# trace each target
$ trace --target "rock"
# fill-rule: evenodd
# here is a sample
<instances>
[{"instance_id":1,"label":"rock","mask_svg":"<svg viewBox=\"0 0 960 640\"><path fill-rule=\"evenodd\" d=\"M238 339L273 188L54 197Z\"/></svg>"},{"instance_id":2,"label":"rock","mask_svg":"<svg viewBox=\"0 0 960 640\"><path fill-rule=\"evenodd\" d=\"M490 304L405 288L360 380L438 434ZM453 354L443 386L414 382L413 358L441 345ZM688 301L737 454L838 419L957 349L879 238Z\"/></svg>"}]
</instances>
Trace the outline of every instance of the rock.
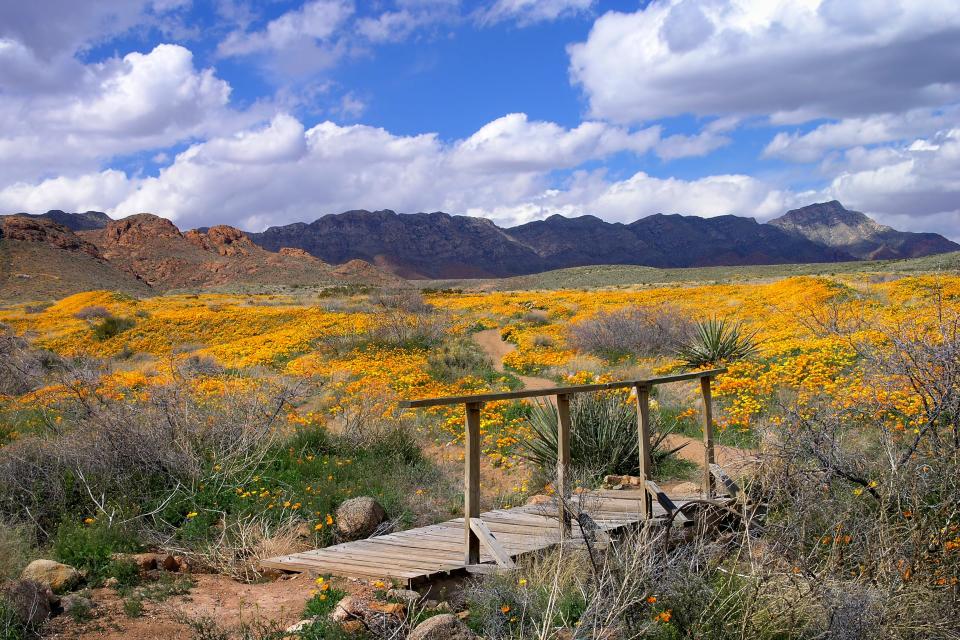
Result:
<instances>
[{"instance_id":1,"label":"rock","mask_svg":"<svg viewBox=\"0 0 960 640\"><path fill-rule=\"evenodd\" d=\"M347 596L340 600L330 615L331 619L338 622L343 622L352 619L361 618L365 607L363 600L355 596Z\"/></svg>"},{"instance_id":2,"label":"rock","mask_svg":"<svg viewBox=\"0 0 960 640\"><path fill-rule=\"evenodd\" d=\"M111 576L104 581L104 587L109 588L116 588L119 584L119 580L115 577Z\"/></svg>"},{"instance_id":3,"label":"rock","mask_svg":"<svg viewBox=\"0 0 960 640\"><path fill-rule=\"evenodd\" d=\"M439 601L434 608L434 610L439 611L445 613L449 613L453 611L451 605L446 601Z\"/></svg>"},{"instance_id":4,"label":"rock","mask_svg":"<svg viewBox=\"0 0 960 640\"><path fill-rule=\"evenodd\" d=\"M75 616L80 615L84 615L94 608L94 603L90 598L77 594L71 594L62 598L61 605L64 613L70 614Z\"/></svg>"},{"instance_id":5,"label":"rock","mask_svg":"<svg viewBox=\"0 0 960 640\"><path fill-rule=\"evenodd\" d=\"M188 561L184 557L180 556L173 556L177 566L176 572L185 573L190 572L190 566Z\"/></svg>"},{"instance_id":6,"label":"rock","mask_svg":"<svg viewBox=\"0 0 960 640\"><path fill-rule=\"evenodd\" d=\"M364 629L364 625L361 621L357 620L347 620L340 625L342 630L350 634L356 633Z\"/></svg>"},{"instance_id":7,"label":"rock","mask_svg":"<svg viewBox=\"0 0 960 640\"><path fill-rule=\"evenodd\" d=\"M470 618L470 612L469 610L465 610L457 613L456 616L459 620L464 621Z\"/></svg>"},{"instance_id":8,"label":"rock","mask_svg":"<svg viewBox=\"0 0 960 640\"><path fill-rule=\"evenodd\" d=\"M526 503L529 506L535 506L548 505L554 502L554 498L550 496L542 494L537 494L529 498Z\"/></svg>"},{"instance_id":9,"label":"rock","mask_svg":"<svg viewBox=\"0 0 960 640\"><path fill-rule=\"evenodd\" d=\"M157 567L169 572L177 572L179 568L179 565L175 556L167 554L162 554L162 558L158 558Z\"/></svg>"},{"instance_id":10,"label":"rock","mask_svg":"<svg viewBox=\"0 0 960 640\"><path fill-rule=\"evenodd\" d=\"M32 580L21 579L7 582L0 589L0 595L8 604L13 615L20 624L28 628L36 628L49 618L52 612L52 603L55 598L49 586Z\"/></svg>"},{"instance_id":11,"label":"rock","mask_svg":"<svg viewBox=\"0 0 960 640\"><path fill-rule=\"evenodd\" d=\"M308 618L300 621L286 628L285 632L289 634L298 633L309 627L314 624L317 620L317 618Z\"/></svg>"},{"instance_id":12,"label":"rock","mask_svg":"<svg viewBox=\"0 0 960 640\"><path fill-rule=\"evenodd\" d=\"M368 605L368 610L374 612L381 613L400 619L404 617L406 613L406 605L401 603L385 603L375 602Z\"/></svg>"},{"instance_id":13,"label":"rock","mask_svg":"<svg viewBox=\"0 0 960 640\"><path fill-rule=\"evenodd\" d=\"M73 567L52 560L40 559L32 562L22 571L21 578L25 580L32 580L47 585L55 592L62 592L67 591L79 584L81 577L80 573Z\"/></svg>"},{"instance_id":14,"label":"rock","mask_svg":"<svg viewBox=\"0 0 960 640\"><path fill-rule=\"evenodd\" d=\"M473 640L478 637L460 620L454 614L442 614L432 617L418 625L409 635L407 640Z\"/></svg>"},{"instance_id":15,"label":"rock","mask_svg":"<svg viewBox=\"0 0 960 640\"><path fill-rule=\"evenodd\" d=\"M295 532L296 536L301 539L308 540L313 539L314 535L314 528L308 523L302 523L296 527Z\"/></svg>"},{"instance_id":16,"label":"rock","mask_svg":"<svg viewBox=\"0 0 960 640\"><path fill-rule=\"evenodd\" d=\"M390 600L403 602L409 605L417 602L421 599L421 595L415 591L407 589L389 589L386 593L386 597Z\"/></svg>"},{"instance_id":17,"label":"rock","mask_svg":"<svg viewBox=\"0 0 960 640\"><path fill-rule=\"evenodd\" d=\"M382 506L373 498L364 496L351 499L342 503L336 510L336 523L339 533L346 538L351 539L366 538L376 532L378 528L386 519L386 513Z\"/></svg>"}]
</instances>

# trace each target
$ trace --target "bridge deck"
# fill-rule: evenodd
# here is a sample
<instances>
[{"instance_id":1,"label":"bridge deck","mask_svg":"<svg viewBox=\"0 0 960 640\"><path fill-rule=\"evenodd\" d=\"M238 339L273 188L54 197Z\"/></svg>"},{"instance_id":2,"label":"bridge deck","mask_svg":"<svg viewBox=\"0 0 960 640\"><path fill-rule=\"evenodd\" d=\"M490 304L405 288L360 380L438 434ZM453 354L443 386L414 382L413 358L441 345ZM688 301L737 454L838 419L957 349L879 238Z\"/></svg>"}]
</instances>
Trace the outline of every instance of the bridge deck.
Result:
<instances>
[{"instance_id":1,"label":"bridge deck","mask_svg":"<svg viewBox=\"0 0 960 640\"><path fill-rule=\"evenodd\" d=\"M459 518L438 524L269 559L262 562L262 566L281 570L370 579L394 579L409 584L441 574L447 574L465 570L463 518ZM544 504L483 512L480 517L506 552L513 558L558 544L560 540L556 505ZM603 532L610 532L634 525L642 519L640 508L641 491L599 490L573 496L581 511L589 514ZM582 534L574 523L571 540L582 540ZM481 563L493 562L493 558L481 548ZM665 511L654 502L654 517L664 516ZM682 500L675 500L678 507L686 503Z\"/></svg>"}]
</instances>

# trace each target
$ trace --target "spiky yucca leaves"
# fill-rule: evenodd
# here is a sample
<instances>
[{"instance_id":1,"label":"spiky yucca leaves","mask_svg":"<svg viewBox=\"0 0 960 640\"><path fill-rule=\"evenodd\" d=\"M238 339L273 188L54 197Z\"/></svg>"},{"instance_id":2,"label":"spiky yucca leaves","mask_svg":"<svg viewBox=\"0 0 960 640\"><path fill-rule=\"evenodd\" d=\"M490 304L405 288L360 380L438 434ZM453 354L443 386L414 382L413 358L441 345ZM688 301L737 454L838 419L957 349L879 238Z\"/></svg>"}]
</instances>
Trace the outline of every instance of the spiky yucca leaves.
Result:
<instances>
[{"instance_id":1,"label":"spiky yucca leaves","mask_svg":"<svg viewBox=\"0 0 960 640\"><path fill-rule=\"evenodd\" d=\"M744 328L742 323L720 318L714 318L696 322L690 338L677 347L677 357L683 361L684 367L690 369L748 358L757 352L756 331L750 331Z\"/></svg>"},{"instance_id":2,"label":"spiky yucca leaves","mask_svg":"<svg viewBox=\"0 0 960 640\"><path fill-rule=\"evenodd\" d=\"M609 474L636 475L639 471L639 446L637 426L637 410L634 402L618 393L575 394L570 401L571 423L571 463L575 477L588 477L599 478ZM558 444L558 415L556 405L538 402L532 406L528 422L534 437L521 442L521 455L533 462L548 476L556 469ZM651 430L651 456L654 470L679 449L666 450L662 445L667 433L660 430L655 420Z\"/></svg>"}]
</instances>

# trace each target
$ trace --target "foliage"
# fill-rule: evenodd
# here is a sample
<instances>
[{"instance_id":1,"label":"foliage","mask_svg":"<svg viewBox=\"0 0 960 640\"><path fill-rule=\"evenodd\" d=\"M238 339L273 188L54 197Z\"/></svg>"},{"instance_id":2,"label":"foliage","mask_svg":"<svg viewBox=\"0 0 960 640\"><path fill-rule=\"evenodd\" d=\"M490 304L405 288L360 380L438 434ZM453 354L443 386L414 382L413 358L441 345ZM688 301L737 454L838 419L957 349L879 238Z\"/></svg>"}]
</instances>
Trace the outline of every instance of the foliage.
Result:
<instances>
[{"instance_id":1,"label":"foliage","mask_svg":"<svg viewBox=\"0 0 960 640\"><path fill-rule=\"evenodd\" d=\"M136 323L133 319L112 316L108 316L98 323L93 326L93 333L95 338L102 342L110 339L134 327Z\"/></svg>"},{"instance_id":2,"label":"foliage","mask_svg":"<svg viewBox=\"0 0 960 640\"><path fill-rule=\"evenodd\" d=\"M114 554L139 550L135 541L128 531L95 522L87 524L64 521L58 528L52 543L53 556L59 561L86 572L87 580L96 586L109 577L115 577L123 584L130 584L137 580L137 567L133 562L113 559Z\"/></svg>"},{"instance_id":3,"label":"foliage","mask_svg":"<svg viewBox=\"0 0 960 640\"><path fill-rule=\"evenodd\" d=\"M675 307L664 305L657 308L648 308L632 306L607 312L603 311L569 326L569 342L578 351L590 353L613 360L629 356L648 357L666 355L685 339L690 329L690 321Z\"/></svg>"},{"instance_id":4,"label":"foliage","mask_svg":"<svg viewBox=\"0 0 960 640\"><path fill-rule=\"evenodd\" d=\"M637 434L637 406L627 398L625 393L611 392L573 395L570 403L571 429L571 463L574 475L596 479L608 474L637 474L639 470L639 442ZM523 455L533 462L548 476L555 471L557 463L558 413L555 405L548 403L537 403L531 408L529 422L534 437L521 443ZM668 450L662 445L669 432L660 431L654 421L650 435L653 470L656 474L677 450Z\"/></svg>"},{"instance_id":5,"label":"foliage","mask_svg":"<svg viewBox=\"0 0 960 640\"><path fill-rule=\"evenodd\" d=\"M13 525L6 522L0 521L0 582L9 579L19 578L22 570L36 555L34 535L28 526L20 525Z\"/></svg>"},{"instance_id":6,"label":"foliage","mask_svg":"<svg viewBox=\"0 0 960 640\"><path fill-rule=\"evenodd\" d=\"M749 331L740 323L718 318L713 318L696 322L690 337L676 348L676 353L686 368L692 369L746 359L757 353L756 331Z\"/></svg>"}]
</instances>

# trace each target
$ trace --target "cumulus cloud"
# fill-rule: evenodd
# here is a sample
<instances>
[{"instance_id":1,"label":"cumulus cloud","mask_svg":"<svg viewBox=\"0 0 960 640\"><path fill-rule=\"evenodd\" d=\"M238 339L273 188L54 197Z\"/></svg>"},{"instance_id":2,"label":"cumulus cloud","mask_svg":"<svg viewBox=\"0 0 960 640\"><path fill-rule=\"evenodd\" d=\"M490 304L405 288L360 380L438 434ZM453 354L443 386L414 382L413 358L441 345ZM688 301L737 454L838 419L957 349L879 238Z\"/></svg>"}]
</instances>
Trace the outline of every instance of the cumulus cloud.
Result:
<instances>
[{"instance_id":1,"label":"cumulus cloud","mask_svg":"<svg viewBox=\"0 0 960 640\"><path fill-rule=\"evenodd\" d=\"M506 21L512 21L522 26L555 20L559 18L587 12L595 6L597 0L496 0L491 6L477 13L478 20L484 24L493 24Z\"/></svg>"},{"instance_id":2,"label":"cumulus cloud","mask_svg":"<svg viewBox=\"0 0 960 640\"><path fill-rule=\"evenodd\" d=\"M812 0L805 2L758 0L656 0L635 13L609 12L596 21L586 41L569 46L571 79L587 93L591 116L623 122L640 121L683 114L763 116L776 123L797 123L819 118L852 118L879 113L894 113L914 108L935 107L957 101L960 96L960 6L952 0L932 0L920 3L909 0Z\"/></svg>"},{"instance_id":3,"label":"cumulus cloud","mask_svg":"<svg viewBox=\"0 0 960 640\"><path fill-rule=\"evenodd\" d=\"M14 95L0 103L0 172L8 181L25 180L96 165L113 156L163 147L194 136L207 135L248 122L245 117L228 109L230 85L216 76L212 69L196 69L191 51L177 45L159 45L147 53L133 53L87 65L78 65L75 83L61 92Z\"/></svg>"}]
</instances>

